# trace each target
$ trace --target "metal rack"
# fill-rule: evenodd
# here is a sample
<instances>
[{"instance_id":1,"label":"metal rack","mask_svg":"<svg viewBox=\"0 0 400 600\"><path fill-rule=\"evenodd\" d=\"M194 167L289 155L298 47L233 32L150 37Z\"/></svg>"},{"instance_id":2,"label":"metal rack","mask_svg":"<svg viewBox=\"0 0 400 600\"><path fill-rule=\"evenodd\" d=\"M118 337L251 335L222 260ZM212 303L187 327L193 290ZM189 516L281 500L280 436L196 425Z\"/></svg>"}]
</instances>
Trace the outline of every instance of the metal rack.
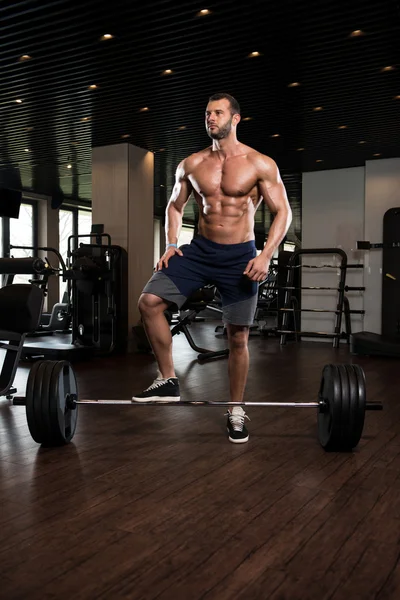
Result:
<instances>
[{"instance_id":1,"label":"metal rack","mask_svg":"<svg viewBox=\"0 0 400 600\"><path fill-rule=\"evenodd\" d=\"M287 266L288 270L287 281L285 291L284 306L278 310L283 311L282 326L277 332L281 334L280 341L281 346L286 344L288 334L294 334L297 342L299 337L328 338L333 339L333 347L338 349L340 340L344 338L349 342L351 331L350 314L364 314L365 310L351 310L348 298L344 295L346 291L364 291L365 287L346 286L346 276L348 268L363 268L363 265L347 263L347 255L342 249L334 248L317 248L315 249L300 249L295 251L290 258ZM333 288L320 286L294 287L294 269L301 268L333 268L341 270L338 286ZM337 290L336 310L297 308L297 299L293 297L292 291L302 289L329 290ZM289 329L289 314L291 313L295 316L302 312L322 312L331 313L335 315L333 332L315 332L299 330L296 317L294 319L294 329ZM299 256L312 255L333 255L337 255L340 259L340 265L300 265ZM343 313L345 317L345 332L341 332Z\"/></svg>"}]
</instances>

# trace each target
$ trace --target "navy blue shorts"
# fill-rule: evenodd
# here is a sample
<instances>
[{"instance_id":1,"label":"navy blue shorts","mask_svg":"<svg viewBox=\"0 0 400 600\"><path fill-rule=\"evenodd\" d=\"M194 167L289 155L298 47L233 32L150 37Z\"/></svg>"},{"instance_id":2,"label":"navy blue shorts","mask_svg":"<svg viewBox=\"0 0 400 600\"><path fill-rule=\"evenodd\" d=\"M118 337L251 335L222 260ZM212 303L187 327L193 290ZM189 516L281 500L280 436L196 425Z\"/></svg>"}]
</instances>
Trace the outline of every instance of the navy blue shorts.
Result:
<instances>
[{"instance_id":1,"label":"navy blue shorts","mask_svg":"<svg viewBox=\"0 0 400 600\"><path fill-rule=\"evenodd\" d=\"M169 261L169 266L155 273L146 285L143 292L153 294L169 302L176 304L179 309L191 295L195 291L203 286L211 284L216 286L222 299L223 322L238 325L249 326L253 323L257 303L258 283L250 280L243 272L251 259L255 258L257 254L254 241L235 244L218 244L199 235L188 244L179 247L184 256L174 255Z\"/></svg>"}]
</instances>

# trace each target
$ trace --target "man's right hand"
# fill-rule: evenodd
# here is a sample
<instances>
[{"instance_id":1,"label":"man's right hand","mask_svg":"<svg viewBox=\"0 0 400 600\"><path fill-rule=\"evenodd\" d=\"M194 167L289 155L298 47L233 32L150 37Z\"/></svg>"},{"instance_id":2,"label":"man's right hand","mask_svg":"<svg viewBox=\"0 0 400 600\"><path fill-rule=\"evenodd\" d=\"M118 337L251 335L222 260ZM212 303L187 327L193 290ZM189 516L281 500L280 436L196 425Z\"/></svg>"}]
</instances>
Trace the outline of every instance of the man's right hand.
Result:
<instances>
[{"instance_id":1,"label":"man's right hand","mask_svg":"<svg viewBox=\"0 0 400 600\"><path fill-rule=\"evenodd\" d=\"M169 259L176 254L180 255L178 256L183 256L183 254L181 250L172 246L169 246L163 255L160 259L157 264L156 270L158 271L162 269L163 267L167 268Z\"/></svg>"}]
</instances>

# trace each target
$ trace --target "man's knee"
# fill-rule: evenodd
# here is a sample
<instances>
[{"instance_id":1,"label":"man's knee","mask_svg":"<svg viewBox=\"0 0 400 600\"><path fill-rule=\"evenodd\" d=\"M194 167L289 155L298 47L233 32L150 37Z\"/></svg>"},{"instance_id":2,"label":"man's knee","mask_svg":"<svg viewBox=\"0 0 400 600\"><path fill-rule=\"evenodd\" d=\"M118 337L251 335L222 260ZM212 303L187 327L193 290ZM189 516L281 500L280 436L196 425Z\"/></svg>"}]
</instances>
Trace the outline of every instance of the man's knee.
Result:
<instances>
[{"instance_id":1,"label":"man's knee","mask_svg":"<svg viewBox=\"0 0 400 600\"><path fill-rule=\"evenodd\" d=\"M247 349L249 333L249 326L241 326L228 324L227 328L230 350L239 352Z\"/></svg>"},{"instance_id":2,"label":"man's knee","mask_svg":"<svg viewBox=\"0 0 400 600\"><path fill-rule=\"evenodd\" d=\"M147 293L142 293L139 299L138 303L138 307L140 312L142 316L150 315L154 315L155 313L162 312L165 310L166 305L165 301L161 298L153 294Z\"/></svg>"}]
</instances>

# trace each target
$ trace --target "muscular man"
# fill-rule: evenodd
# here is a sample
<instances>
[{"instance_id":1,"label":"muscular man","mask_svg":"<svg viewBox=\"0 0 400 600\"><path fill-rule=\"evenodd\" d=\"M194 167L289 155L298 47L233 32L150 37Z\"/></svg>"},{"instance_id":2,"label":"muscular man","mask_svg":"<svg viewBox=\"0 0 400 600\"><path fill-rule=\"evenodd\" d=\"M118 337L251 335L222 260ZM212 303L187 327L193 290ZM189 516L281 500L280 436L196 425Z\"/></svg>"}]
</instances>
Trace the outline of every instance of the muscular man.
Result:
<instances>
[{"instance_id":1,"label":"muscular man","mask_svg":"<svg viewBox=\"0 0 400 600\"><path fill-rule=\"evenodd\" d=\"M249 327L253 322L257 300L258 283L266 278L271 258L288 230L291 220L291 211L277 165L273 160L238 141L236 131L241 118L239 103L229 94L214 94L209 100L205 115L206 131L213 141L211 146L184 159L177 168L175 185L166 210L166 250L157 265L157 270L145 287L138 303L145 329L159 367L159 375L150 387L132 398L135 402L180 400L179 382L175 374L172 356L172 337L164 312L171 303L181 307L192 292L208 283L216 285L222 297L223 321L226 325L230 350L228 367L230 386L230 401L242 403L249 365L248 344ZM178 240L185 206L192 192L199 207L198 235L190 244L178 247ZM254 238L254 215L262 199L275 216L263 251L257 256ZM244 423L246 415L242 407L236 405L228 414L229 440L235 443L247 442L249 437Z\"/></svg>"}]
</instances>

